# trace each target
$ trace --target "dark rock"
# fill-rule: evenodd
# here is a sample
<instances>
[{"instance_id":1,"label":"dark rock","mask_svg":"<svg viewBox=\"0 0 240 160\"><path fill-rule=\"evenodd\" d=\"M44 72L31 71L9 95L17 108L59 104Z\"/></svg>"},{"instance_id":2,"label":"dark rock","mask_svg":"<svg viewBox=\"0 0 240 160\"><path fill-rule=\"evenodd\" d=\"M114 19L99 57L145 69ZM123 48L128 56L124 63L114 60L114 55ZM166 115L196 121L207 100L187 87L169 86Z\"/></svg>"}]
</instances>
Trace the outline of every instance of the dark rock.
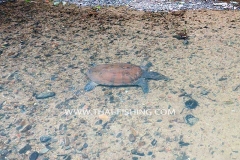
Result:
<instances>
[{"instance_id":1,"label":"dark rock","mask_svg":"<svg viewBox=\"0 0 240 160\"><path fill-rule=\"evenodd\" d=\"M118 133L116 136L116 138L118 138L122 136L122 133Z\"/></svg>"},{"instance_id":2,"label":"dark rock","mask_svg":"<svg viewBox=\"0 0 240 160\"><path fill-rule=\"evenodd\" d=\"M189 87L194 88L194 85L190 84L189 83Z\"/></svg>"},{"instance_id":3,"label":"dark rock","mask_svg":"<svg viewBox=\"0 0 240 160\"><path fill-rule=\"evenodd\" d=\"M219 78L219 81L222 81L227 80L227 77L223 77Z\"/></svg>"},{"instance_id":4,"label":"dark rock","mask_svg":"<svg viewBox=\"0 0 240 160\"><path fill-rule=\"evenodd\" d=\"M18 73L18 71L16 71L12 73L8 76L8 78L6 79L11 80L17 79Z\"/></svg>"},{"instance_id":5,"label":"dark rock","mask_svg":"<svg viewBox=\"0 0 240 160\"><path fill-rule=\"evenodd\" d=\"M179 144L181 147L190 145L191 144L181 141L180 140Z\"/></svg>"},{"instance_id":6,"label":"dark rock","mask_svg":"<svg viewBox=\"0 0 240 160\"><path fill-rule=\"evenodd\" d=\"M102 124L102 120L98 120L95 124L96 125L101 125Z\"/></svg>"},{"instance_id":7,"label":"dark rock","mask_svg":"<svg viewBox=\"0 0 240 160\"><path fill-rule=\"evenodd\" d=\"M146 154L148 155L152 155L154 153L150 151Z\"/></svg>"},{"instance_id":8,"label":"dark rock","mask_svg":"<svg viewBox=\"0 0 240 160\"><path fill-rule=\"evenodd\" d=\"M2 157L6 157L9 153L9 151L4 149L0 149L0 159Z\"/></svg>"},{"instance_id":9,"label":"dark rock","mask_svg":"<svg viewBox=\"0 0 240 160\"><path fill-rule=\"evenodd\" d=\"M107 122L103 124L102 127L103 129L107 128L108 124L108 122Z\"/></svg>"},{"instance_id":10,"label":"dark rock","mask_svg":"<svg viewBox=\"0 0 240 160\"><path fill-rule=\"evenodd\" d=\"M132 149L131 152L133 155L144 156L145 156L145 154L137 151L136 149Z\"/></svg>"},{"instance_id":11,"label":"dark rock","mask_svg":"<svg viewBox=\"0 0 240 160\"><path fill-rule=\"evenodd\" d=\"M6 132L2 131L0 132L0 136L6 136L8 134Z\"/></svg>"},{"instance_id":12,"label":"dark rock","mask_svg":"<svg viewBox=\"0 0 240 160\"><path fill-rule=\"evenodd\" d=\"M27 143L24 147L19 150L19 154L24 154L29 150L31 150L31 146L28 144Z\"/></svg>"},{"instance_id":13,"label":"dark rock","mask_svg":"<svg viewBox=\"0 0 240 160\"><path fill-rule=\"evenodd\" d=\"M45 148L47 147L44 148L39 151L39 154L44 154L48 152L49 150L49 148Z\"/></svg>"},{"instance_id":14,"label":"dark rock","mask_svg":"<svg viewBox=\"0 0 240 160\"><path fill-rule=\"evenodd\" d=\"M51 139L51 137L49 136L41 136L40 138L40 142L44 143L50 141Z\"/></svg>"},{"instance_id":15,"label":"dark rock","mask_svg":"<svg viewBox=\"0 0 240 160\"><path fill-rule=\"evenodd\" d=\"M234 87L233 88L233 89L231 90L236 91L240 88L240 84ZM0 108L1 108L1 107L0 106Z\"/></svg>"},{"instance_id":16,"label":"dark rock","mask_svg":"<svg viewBox=\"0 0 240 160\"><path fill-rule=\"evenodd\" d=\"M35 151L32 153L31 154L29 157L29 160L37 160L37 159L39 155L39 153Z\"/></svg>"},{"instance_id":17,"label":"dark rock","mask_svg":"<svg viewBox=\"0 0 240 160\"><path fill-rule=\"evenodd\" d=\"M20 105L19 108L21 111L21 113L25 112L25 110L26 106L24 105Z\"/></svg>"},{"instance_id":18,"label":"dark rock","mask_svg":"<svg viewBox=\"0 0 240 160\"><path fill-rule=\"evenodd\" d=\"M63 157L63 160L71 160L71 156L69 155L67 155Z\"/></svg>"},{"instance_id":19,"label":"dark rock","mask_svg":"<svg viewBox=\"0 0 240 160\"><path fill-rule=\"evenodd\" d=\"M186 155L186 153L182 153L184 154L178 156L176 159L177 160L186 160L190 159L189 156Z\"/></svg>"},{"instance_id":20,"label":"dark rock","mask_svg":"<svg viewBox=\"0 0 240 160\"><path fill-rule=\"evenodd\" d=\"M184 45L188 45L189 43L189 41L185 39L183 42Z\"/></svg>"},{"instance_id":21,"label":"dark rock","mask_svg":"<svg viewBox=\"0 0 240 160\"><path fill-rule=\"evenodd\" d=\"M87 143L84 143L82 147L77 150L81 151L89 146L88 145Z\"/></svg>"},{"instance_id":22,"label":"dark rock","mask_svg":"<svg viewBox=\"0 0 240 160\"><path fill-rule=\"evenodd\" d=\"M84 143L83 148L87 148L88 146L88 144L86 143Z\"/></svg>"},{"instance_id":23,"label":"dark rock","mask_svg":"<svg viewBox=\"0 0 240 160\"><path fill-rule=\"evenodd\" d=\"M32 128L32 125L28 124L29 125L24 126L20 132L23 132L21 133L26 132Z\"/></svg>"},{"instance_id":24,"label":"dark rock","mask_svg":"<svg viewBox=\"0 0 240 160\"><path fill-rule=\"evenodd\" d=\"M110 96L110 103L114 103L114 96Z\"/></svg>"},{"instance_id":25,"label":"dark rock","mask_svg":"<svg viewBox=\"0 0 240 160\"><path fill-rule=\"evenodd\" d=\"M191 125L189 126L193 126L196 122L197 123L199 119L190 114L189 114L187 115L186 115L184 119L186 124Z\"/></svg>"},{"instance_id":26,"label":"dark rock","mask_svg":"<svg viewBox=\"0 0 240 160\"><path fill-rule=\"evenodd\" d=\"M154 146L155 146L157 142L157 140L153 139L151 143L153 147Z\"/></svg>"},{"instance_id":27,"label":"dark rock","mask_svg":"<svg viewBox=\"0 0 240 160\"><path fill-rule=\"evenodd\" d=\"M185 102L185 107L189 109L194 109L198 106L198 102L196 100L192 99L189 100Z\"/></svg>"},{"instance_id":28,"label":"dark rock","mask_svg":"<svg viewBox=\"0 0 240 160\"><path fill-rule=\"evenodd\" d=\"M53 76L52 74L50 80L53 81L57 80L55 79L59 77L58 76L54 74Z\"/></svg>"},{"instance_id":29,"label":"dark rock","mask_svg":"<svg viewBox=\"0 0 240 160\"><path fill-rule=\"evenodd\" d=\"M130 134L128 139L129 139L130 142L135 142L136 141L136 137L132 134Z\"/></svg>"},{"instance_id":30,"label":"dark rock","mask_svg":"<svg viewBox=\"0 0 240 160\"><path fill-rule=\"evenodd\" d=\"M56 95L55 92L42 92L44 93L36 94L35 93L35 98L38 99L43 99L55 96Z\"/></svg>"},{"instance_id":31,"label":"dark rock","mask_svg":"<svg viewBox=\"0 0 240 160\"><path fill-rule=\"evenodd\" d=\"M201 94L202 95L206 95L210 93L208 90L204 89L202 89Z\"/></svg>"},{"instance_id":32,"label":"dark rock","mask_svg":"<svg viewBox=\"0 0 240 160\"><path fill-rule=\"evenodd\" d=\"M138 157L132 157L132 160L138 160Z\"/></svg>"},{"instance_id":33,"label":"dark rock","mask_svg":"<svg viewBox=\"0 0 240 160\"><path fill-rule=\"evenodd\" d=\"M66 131L67 129L67 124L60 124L59 129L61 131Z\"/></svg>"}]
</instances>

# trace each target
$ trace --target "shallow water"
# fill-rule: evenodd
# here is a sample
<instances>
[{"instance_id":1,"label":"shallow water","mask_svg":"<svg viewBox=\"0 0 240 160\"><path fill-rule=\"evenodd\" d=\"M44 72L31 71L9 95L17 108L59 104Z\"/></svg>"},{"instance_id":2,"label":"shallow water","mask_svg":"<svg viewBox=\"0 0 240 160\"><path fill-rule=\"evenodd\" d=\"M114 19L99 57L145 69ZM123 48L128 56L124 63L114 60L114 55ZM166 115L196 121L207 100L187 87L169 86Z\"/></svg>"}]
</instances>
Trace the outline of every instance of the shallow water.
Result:
<instances>
[{"instance_id":1,"label":"shallow water","mask_svg":"<svg viewBox=\"0 0 240 160\"><path fill-rule=\"evenodd\" d=\"M220 160L233 159L240 159L239 133L240 71L240 12L235 10L224 11L198 10L156 13L133 10L128 7L105 7L97 8L69 6L54 6L40 2L30 3L18 2L0 4L0 69L1 73L0 86L0 132L1 140L0 147L1 159L37 159L48 159L52 160L61 159L102 159L106 160L129 159L203 160L214 159ZM87 70L95 64L116 63L122 62L143 65L151 61L153 65L149 71L158 72L170 78L170 81L160 81L148 80L149 94L144 94L140 87L120 87L98 86L90 92L84 92L84 86L90 81L86 74Z\"/></svg>"}]
</instances>

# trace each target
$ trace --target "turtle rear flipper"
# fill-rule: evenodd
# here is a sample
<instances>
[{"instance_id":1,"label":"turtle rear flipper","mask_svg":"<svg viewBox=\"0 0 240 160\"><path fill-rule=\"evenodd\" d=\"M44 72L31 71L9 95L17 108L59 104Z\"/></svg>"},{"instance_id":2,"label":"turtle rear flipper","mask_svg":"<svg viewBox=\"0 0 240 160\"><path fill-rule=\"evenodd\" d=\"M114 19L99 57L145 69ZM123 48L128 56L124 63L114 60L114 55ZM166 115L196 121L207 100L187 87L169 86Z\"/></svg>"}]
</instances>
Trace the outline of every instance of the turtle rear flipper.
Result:
<instances>
[{"instance_id":1,"label":"turtle rear flipper","mask_svg":"<svg viewBox=\"0 0 240 160\"><path fill-rule=\"evenodd\" d=\"M89 91L93 90L98 84L92 81L88 83L87 84L84 88L84 90L88 92Z\"/></svg>"},{"instance_id":2,"label":"turtle rear flipper","mask_svg":"<svg viewBox=\"0 0 240 160\"><path fill-rule=\"evenodd\" d=\"M148 93L149 92L149 88L148 85L147 80L144 79L146 78L141 78L137 81L137 85L141 87L144 93Z\"/></svg>"}]
</instances>

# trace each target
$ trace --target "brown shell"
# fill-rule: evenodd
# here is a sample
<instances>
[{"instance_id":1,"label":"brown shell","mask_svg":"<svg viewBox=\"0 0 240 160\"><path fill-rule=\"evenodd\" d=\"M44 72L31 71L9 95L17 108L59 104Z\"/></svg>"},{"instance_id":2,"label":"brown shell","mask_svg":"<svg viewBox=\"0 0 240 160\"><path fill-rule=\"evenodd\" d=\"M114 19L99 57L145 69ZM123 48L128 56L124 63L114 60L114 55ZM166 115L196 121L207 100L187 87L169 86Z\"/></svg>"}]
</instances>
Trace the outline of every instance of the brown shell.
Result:
<instances>
[{"instance_id":1,"label":"brown shell","mask_svg":"<svg viewBox=\"0 0 240 160\"><path fill-rule=\"evenodd\" d=\"M118 63L114 64L104 64L96 66L90 69L87 74L90 79L94 82L98 84L105 85L111 85L115 86L126 85L130 85L137 81L141 76L143 72L141 68L138 66L132 64L124 63Z\"/></svg>"}]
</instances>

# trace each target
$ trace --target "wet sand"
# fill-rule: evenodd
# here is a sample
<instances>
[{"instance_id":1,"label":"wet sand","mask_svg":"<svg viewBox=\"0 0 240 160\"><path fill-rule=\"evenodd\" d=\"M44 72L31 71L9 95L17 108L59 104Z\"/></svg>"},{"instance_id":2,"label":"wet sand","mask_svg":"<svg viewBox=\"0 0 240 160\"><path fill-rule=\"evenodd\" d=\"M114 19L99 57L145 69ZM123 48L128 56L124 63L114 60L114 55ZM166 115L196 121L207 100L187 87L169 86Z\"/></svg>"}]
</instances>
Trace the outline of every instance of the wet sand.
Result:
<instances>
[{"instance_id":1,"label":"wet sand","mask_svg":"<svg viewBox=\"0 0 240 160\"><path fill-rule=\"evenodd\" d=\"M1 73L0 86L0 131L1 141L0 146L1 159L26 159L30 156L43 160L68 159L78 160L83 159L136 159L197 160L216 159L220 160L231 159L240 159L239 123L240 81L240 11L215 11L207 10L152 13L132 10L125 7L81 8L73 6L53 6L39 2L33 3L16 2L0 5L0 69ZM152 62L151 71L158 72L169 77L171 81L148 81L150 92L144 95L140 87L114 87L98 86L88 93L82 90L89 80L86 74L87 70L95 64L116 63L119 62L141 65L147 62ZM149 110L153 114L108 114L107 111L126 110ZM198 102L198 106L194 109L186 109L185 102L192 98ZM66 111L73 111L72 109L83 111L90 111L93 115L73 114L68 116ZM190 125L183 119L188 115L193 115L196 123ZM180 33L187 33L188 39L180 40L173 37ZM174 111L175 114L155 114L155 111ZM103 111L99 116L95 111Z\"/></svg>"}]
</instances>

